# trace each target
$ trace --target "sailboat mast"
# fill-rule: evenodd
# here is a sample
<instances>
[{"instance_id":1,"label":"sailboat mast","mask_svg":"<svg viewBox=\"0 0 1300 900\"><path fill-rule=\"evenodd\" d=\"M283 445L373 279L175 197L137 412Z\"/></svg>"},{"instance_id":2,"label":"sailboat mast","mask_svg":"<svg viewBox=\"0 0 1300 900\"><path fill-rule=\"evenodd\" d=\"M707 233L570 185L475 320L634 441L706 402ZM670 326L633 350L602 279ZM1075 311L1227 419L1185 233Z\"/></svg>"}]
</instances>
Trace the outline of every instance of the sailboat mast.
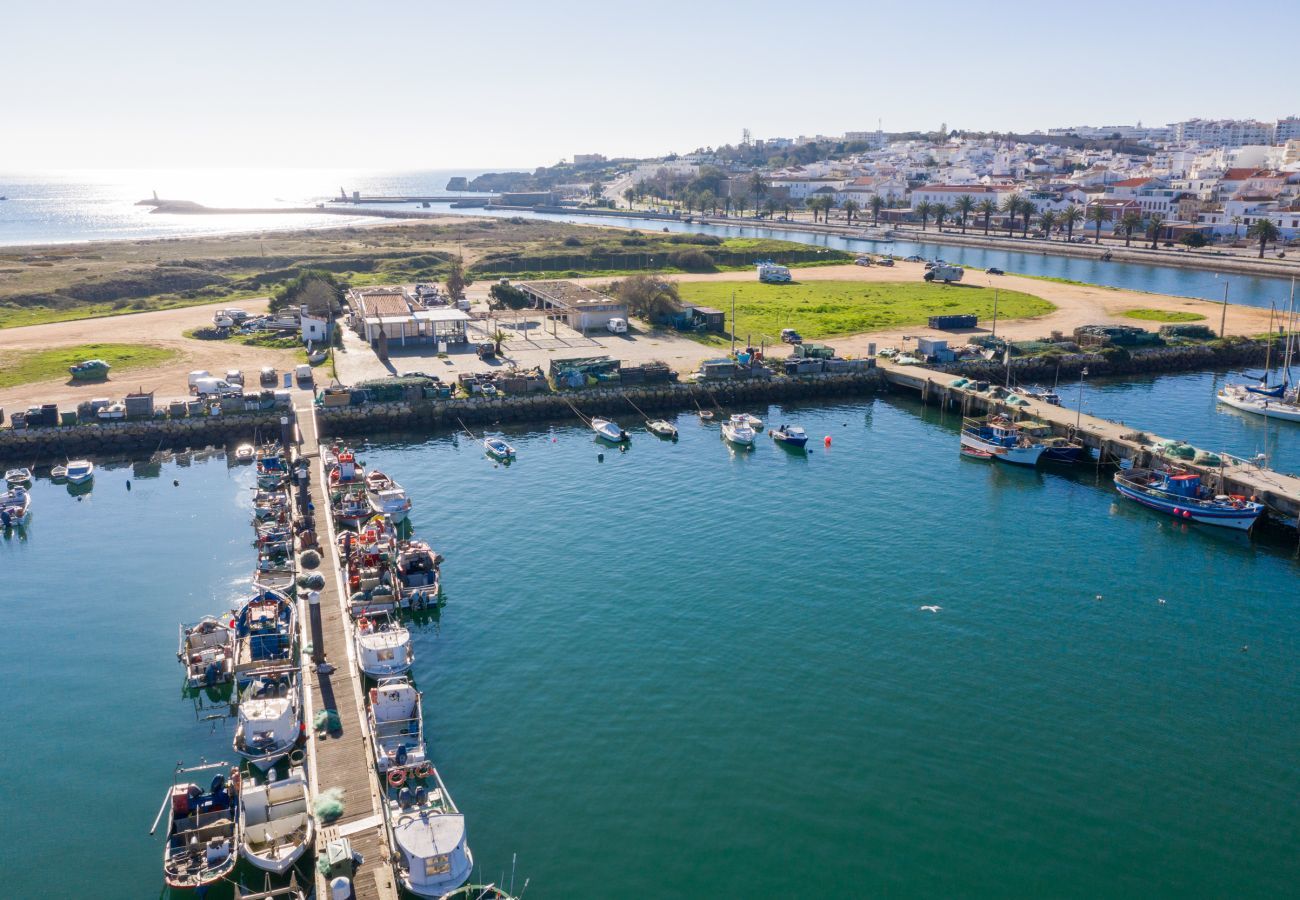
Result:
<instances>
[{"instance_id":1,"label":"sailboat mast","mask_svg":"<svg viewBox=\"0 0 1300 900\"><path fill-rule=\"evenodd\" d=\"M1292 276L1286 328L1287 332L1283 379L1284 383L1290 385L1290 372L1294 347L1294 332L1295 328L1294 313L1295 287L1295 278Z\"/></svg>"}]
</instances>

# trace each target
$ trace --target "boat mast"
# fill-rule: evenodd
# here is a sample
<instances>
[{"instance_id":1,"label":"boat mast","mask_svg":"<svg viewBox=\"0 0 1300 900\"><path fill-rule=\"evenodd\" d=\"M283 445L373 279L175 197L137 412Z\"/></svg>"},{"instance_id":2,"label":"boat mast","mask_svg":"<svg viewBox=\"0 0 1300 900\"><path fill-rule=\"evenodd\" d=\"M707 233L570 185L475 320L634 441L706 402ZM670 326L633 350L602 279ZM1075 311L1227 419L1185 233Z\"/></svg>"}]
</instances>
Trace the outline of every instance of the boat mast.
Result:
<instances>
[{"instance_id":1,"label":"boat mast","mask_svg":"<svg viewBox=\"0 0 1300 900\"><path fill-rule=\"evenodd\" d=\"M1295 279L1293 275L1291 282L1290 294L1288 307L1286 348L1285 353L1283 383L1290 385L1290 371L1292 363L1292 356L1294 349L1294 315Z\"/></svg>"}]
</instances>

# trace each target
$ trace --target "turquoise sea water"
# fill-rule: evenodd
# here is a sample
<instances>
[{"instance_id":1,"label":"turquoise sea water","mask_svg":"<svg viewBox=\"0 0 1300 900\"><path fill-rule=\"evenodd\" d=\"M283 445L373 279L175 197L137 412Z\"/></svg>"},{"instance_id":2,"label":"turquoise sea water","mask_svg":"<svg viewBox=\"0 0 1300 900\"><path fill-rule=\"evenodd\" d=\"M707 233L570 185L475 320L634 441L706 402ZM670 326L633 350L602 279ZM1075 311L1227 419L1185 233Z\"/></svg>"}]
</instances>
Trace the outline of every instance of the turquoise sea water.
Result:
<instances>
[{"instance_id":1,"label":"turquoise sea water","mask_svg":"<svg viewBox=\"0 0 1300 900\"><path fill-rule=\"evenodd\" d=\"M625 454L568 425L506 432L521 456L511 467L493 465L473 442L444 435L376 441L361 454L411 490L414 524L445 556L446 605L439 626L418 633L416 666L434 758L468 821L470 841L485 878L530 879L526 897L1280 896L1298 879L1295 749L1300 740L1293 546L1181 525L1118 501L1104 474L1019 471L959 458L955 417L900 399L837 405L756 411L770 424L801 422L819 444L805 457L762 441L752 453L730 451L713 426L682 415L676 445L639 431ZM180 696L174 626L231 598L248 571L247 473L214 460L123 486L129 469L103 471L89 500L42 482L29 536L0 541L11 609L32 612L42 630L12 627L0 633L0 718L26 751L0 757L0 828L11 895L152 896L159 883L159 843L144 836L178 759L228 754L229 730L199 722ZM65 767L39 748L76 758Z\"/></svg>"}]
</instances>

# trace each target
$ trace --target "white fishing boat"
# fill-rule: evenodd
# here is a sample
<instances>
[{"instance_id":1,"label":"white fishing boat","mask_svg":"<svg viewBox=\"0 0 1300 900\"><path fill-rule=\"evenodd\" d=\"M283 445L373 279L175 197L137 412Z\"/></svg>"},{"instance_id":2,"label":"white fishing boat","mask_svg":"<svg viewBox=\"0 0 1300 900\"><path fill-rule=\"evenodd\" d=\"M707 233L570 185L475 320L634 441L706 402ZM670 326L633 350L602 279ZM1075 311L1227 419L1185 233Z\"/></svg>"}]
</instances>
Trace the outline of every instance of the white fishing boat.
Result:
<instances>
[{"instance_id":1,"label":"white fishing boat","mask_svg":"<svg viewBox=\"0 0 1300 900\"><path fill-rule=\"evenodd\" d=\"M440 557L428 543L414 539L400 545L394 572L399 592L400 605L409 608L422 608L436 606L440 593Z\"/></svg>"},{"instance_id":2,"label":"white fishing boat","mask_svg":"<svg viewBox=\"0 0 1300 900\"><path fill-rule=\"evenodd\" d=\"M31 501L30 494L25 487L15 486L0 495L0 527L23 526L28 522L31 512Z\"/></svg>"},{"instance_id":3,"label":"white fishing boat","mask_svg":"<svg viewBox=\"0 0 1300 900\"><path fill-rule=\"evenodd\" d=\"M354 451L349 448L337 447L326 451L326 466L328 473L328 478L331 486L364 481L364 468L357 462Z\"/></svg>"},{"instance_id":4,"label":"white fishing boat","mask_svg":"<svg viewBox=\"0 0 1300 900\"><path fill-rule=\"evenodd\" d=\"M286 593L270 589L259 589L255 595L241 605L234 617L236 636L234 665L236 677L242 686L248 683L257 671L291 664L296 657L297 639L296 606Z\"/></svg>"},{"instance_id":5,"label":"white fishing boat","mask_svg":"<svg viewBox=\"0 0 1300 900\"><path fill-rule=\"evenodd\" d=\"M95 468L93 462L83 459L69 461L66 466L66 480L72 484L84 484L90 482L94 477Z\"/></svg>"},{"instance_id":6,"label":"white fishing boat","mask_svg":"<svg viewBox=\"0 0 1300 900\"><path fill-rule=\"evenodd\" d=\"M229 682L233 679L234 665L235 631L226 621L207 615L197 623L181 625L177 657L186 669L186 687L199 688L211 687Z\"/></svg>"},{"instance_id":7,"label":"white fishing boat","mask_svg":"<svg viewBox=\"0 0 1300 900\"><path fill-rule=\"evenodd\" d=\"M425 746L422 734L422 695L405 676L379 679L378 686L369 690L367 712L374 742L377 769L384 774L391 768L402 769L417 767L427 762Z\"/></svg>"},{"instance_id":8,"label":"white fishing boat","mask_svg":"<svg viewBox=\"0 0 1300 900\"><path fill-rule=\"evenodd\" d=\"M516 452L514 448L503 439L491 436L482 438L482 443L488 456L492 457L499 460L513 460L516 456Z\"/></svg>"},{"instance_id":9,"label":"white fishing boat","mask_svg":"<svg viewBox=\"0 0 1300 900\"><path fill-rule=\"evenodd\" d=\"M377 680L404 674L410 669L413 661L410 632L391 612L385 610L367 612L357 617L354 632L354 642L358 664L364 674Z\"/></svg>"},{"instance_id":10,"label":"white fishing boat","mask_svg":"<svg viewBox=\"0 0 1300 900\"><path fill-rule=\"evenodd\" d=\"M255 673L240 693L238 705L238 722L232 744L235 751L259 769L266 771L292 750L303 734L302 709L296 669L286 667Z\"/></svg>"},{"instance_id":11,"label":"white fishing boat","mask_svg":"<svg viewBox=\"0 0 1300 900\"><path fill-rule=\"evenodd\" d=\"M173 785L163 804L168 816L163 862L164 879L169 888L191 890L210 885L232 873L238 858L237 848L239 833L236 805L239 792L239 772L223 762L188 768L178 767ZM206 791L197 784L179 781L179 776L218 769Z\"/></svg>"},{"instance_id":12,"label":"white fishing boat","mask_svg":"<svg viewBox=\"0 0 1300 900\"><path fill-rule=\"evenodd\" d=\"M403 887L416 896L433 900L463 885L469 878L473 869L473 857L468 845L464 818L455 805L437 770L427 764L417 769L400 787L389 787L386 810L390 827L395 868Z\"/></svg>"},{"instance_id":13,"label":"white fishing boat","mask_svg":"<svg viewBox=\"0 0 1300 900\"><path fill-rule=\"evenodd\" d=\"M292 767L286 779L259 784L243 784L239 797L240 853L255 868L282 876L300 859L313 840L314 824L309 803L308 784L303 767Z\"/></svg>"},{"instance_id":14,"label":"white fishing boat","mask_svg":"<svg viewBox=\"0 0 1300 900\"><path fill-rule=\"evenodd\" d=\"M374 469L365 476L366 494L370 507L375 513L389 516L396 524L406 520L412 506L411 500L401 485L381 472Z\"/></svg>"},{"instance_id":15,"label":"white fishing boat","mask_svg":"<svg viewBox=\"0 0 1300 900\"><path fill-rule=\"evenodd\" d=\"M598 437L611 442L620 443L629 440L629 435L615 422L598 417L591 419L591 427Z\"/></svg>"},{"instance_id":16,"label":"white fishing boat","mask_svg":"<svg viewBox=\"0 0 1300 900\"><path fill-rule=\"evenodd\" d=\"M1026 466L1035 466L1046 447L1018 425L1002 415L995 415L983 420L970 418L964 420L960 438L960 445L992 454L994 460L1007 463Z\"/></svg>"},{"instance_id":17,"label":"white fishing boat","mask_svg":"<svg viewBox=\"0 0 1300 900\"><path fill-rule=\"evenodd\" d=\"M722 435L725 439L734 444L745 447L752 447L757 434L747 421L747 417L743 415L732 415L729 420L721 424Z\"/></svg>"},{"instance_id":18,"label":"white fishing boat","mask_svg":"<svg viewBox=\"0 0 1300 900\"><path fill-rule=\"evenodd\" d=\"M674 438L678 438L678 430L675 425L665 420L648 420L646 424L648 429L660 437Z\"/></svg>"},{"instance_id":19,"label":"white fishing boat","mask_svg":"<svg viewBox=\"0 0 1300 900\"><path fill-rule=\"evenodd\" d=\"M5 481L11 485L25 485L30 484L33 479L31 470L25 467L20 467L7 470L4 477Z\"/></svg>"}]
</instances>

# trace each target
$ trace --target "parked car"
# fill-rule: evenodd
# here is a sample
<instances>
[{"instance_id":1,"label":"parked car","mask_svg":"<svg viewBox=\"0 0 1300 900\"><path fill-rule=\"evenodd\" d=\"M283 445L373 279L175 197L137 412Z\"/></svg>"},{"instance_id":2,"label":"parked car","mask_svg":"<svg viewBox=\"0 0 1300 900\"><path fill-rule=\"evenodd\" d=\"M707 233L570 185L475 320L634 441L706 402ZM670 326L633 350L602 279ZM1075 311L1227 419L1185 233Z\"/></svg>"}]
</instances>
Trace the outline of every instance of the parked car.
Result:
<instances>
[{"instance_id":1,"label":"parked car","mask_svg":"<svg viewBox=\"0 0 1300 900\"><path fill-rule=\"evenodd\" d=\"M912 255L905 258L903 261L913 263L917 262L921 262L924 260L918 255Z\"/></svg>"},{"instance_id":2,"label":"parked car","mask_svg":"<svg viewBox=\"0 0 1300 900\"><path fill-rule=\"evenodd\" d=\"M781 335L781 340L786 343L793 344L802 343L802 336L794 329L787 328L782 330Z\"/></svg>"},{"instance_id":3,"label":"parked car","mask_svg":"<svg viewBox=\"0 0 1300 900\"><path fill-rule=\"evenodd\" d=\"M861 266L871 266L873 262L870 256L861 256L855 259L855 264Z\"/></svg>"},{"instance_id":4,"label":"parked car","mask_svg":"<svg viewBox=\"0 0 1300 900\"><path fill-rule=\"evenodd\" d=\"M893 267L895 263L891 257L883 257L878 260L876 264L881 266L888 267Z\"/></svg>"},{"instance_id":5,"label":"parked car","mask_svg":"<svg viewBox=\"0 0 1300 900\"><path fill-rule=\"evenodd\" d=\"M261 386L272 386L276 384L278 380L278 374L275 368L270 366L261 367L259 378Z\"/></svg>"},{"instance_id":6,"label":"parked car","mask_svg":"<svg viewBox=\"0 0 1300 900\"><path fill-rule=\"evenodd\" d=\"M295 367L295 376L300 384L305 385L313 383L313 374L311 366L307 364L301 364Z\"/></svg>"},{"instance_id":7,"label":"parked car","mask_svg":"<svg viewBox=\"0 0 1300 900\"><path fill-rule=\"evenodd\" d=\"M244 386L244 377L242 371L238 369L230 369L225 374L225 381L233 385Z\"/></svg>"},{"instance_id":8,"label":"parked car","mask_svg":"<svg viewBox=\"0 0 1300 900\"><path fill-rule=\"evenodd\" d=\"M1005 274L1004 270L998 267L990 267L986 269L986 274L997 275L1003 275Z\"/></svg>"},{"instance_id":9,"label":"parked car","mask_svg":"<svg viewBox=\"0 0 1300 900\"><path fill-rule=\"evenodd\" d=\"M495 345L491 342L481 342L476 345L476 353L480 359L488 359L495 356Z\"/></svg>"}]
</instances>

